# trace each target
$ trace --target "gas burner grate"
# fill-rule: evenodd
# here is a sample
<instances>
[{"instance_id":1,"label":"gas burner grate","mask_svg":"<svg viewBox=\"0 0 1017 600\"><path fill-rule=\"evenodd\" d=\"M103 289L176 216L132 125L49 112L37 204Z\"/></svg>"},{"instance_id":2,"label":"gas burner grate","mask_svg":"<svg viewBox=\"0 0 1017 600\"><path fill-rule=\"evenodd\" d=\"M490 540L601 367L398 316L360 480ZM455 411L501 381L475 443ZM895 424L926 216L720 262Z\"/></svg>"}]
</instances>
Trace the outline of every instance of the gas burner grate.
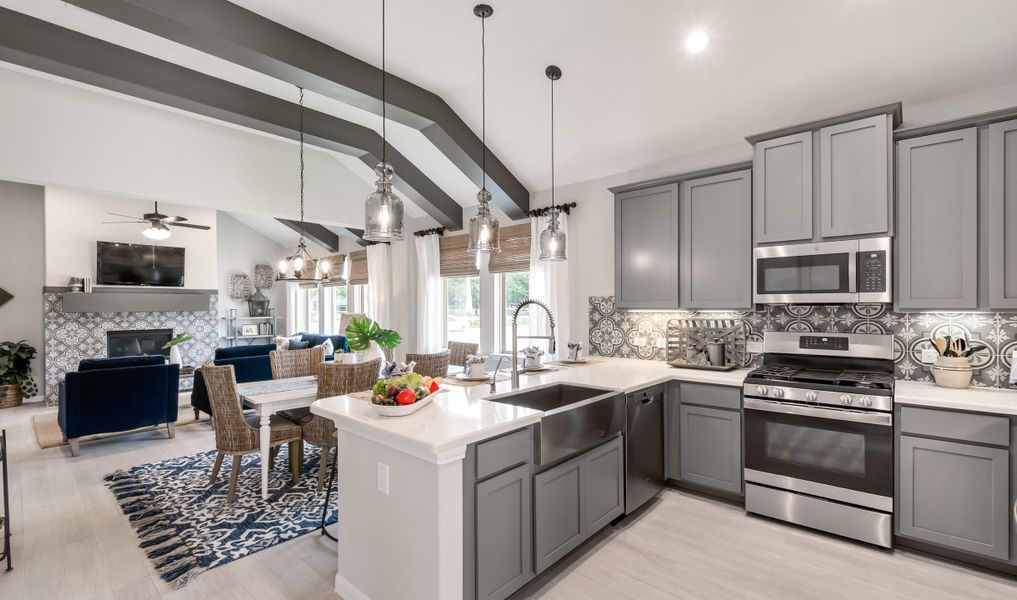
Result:
<instances>
[{"instance_id":1,"label":"gas burner grate","mask_svg":"<svg viewBox=\"0 0 1017 600\"><path fill-rule=\"evenodd\" d=\"M893 378L892 374L868 371L843 371L838 378L837 383L841 385L848 385L856 387L884 389L891 389L893 386Z\"/></svg>"},{"instance_id":2,"label":"gas burner grate","mask_svg":"<svg viewBox=\"0 0 1017 600\"><path fill-rule=\"evenodd\" d=\"M758 368L751 372L749 376L777 380L791 380L800 369L796 367L785 365L772 365Z\"/></svg>"}]
</instances>

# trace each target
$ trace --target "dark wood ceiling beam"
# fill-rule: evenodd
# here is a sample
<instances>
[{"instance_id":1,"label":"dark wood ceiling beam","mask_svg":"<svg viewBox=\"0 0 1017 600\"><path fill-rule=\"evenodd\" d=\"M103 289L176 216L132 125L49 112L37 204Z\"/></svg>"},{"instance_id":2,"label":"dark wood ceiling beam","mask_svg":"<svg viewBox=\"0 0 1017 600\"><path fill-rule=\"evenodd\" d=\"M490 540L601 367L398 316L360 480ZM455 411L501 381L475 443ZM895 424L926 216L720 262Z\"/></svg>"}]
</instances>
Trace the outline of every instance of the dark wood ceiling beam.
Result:
<instances>
[{"instance_id":1,"label":"dark wood ceiling beam","mask_svg":"<svg viewBox=\"0 0 1017 600\"><path fill-rule=\"evenodd\" d=\"M298 139L298 109L296 104L82 34L6 8L0 8L0 60L168 106L294 140ZM372 168L380 161L381 137L372 129L308 108L305 112L305 139L308 144L354 157ZM462 229L462 207L406 158L389 145L388 156L396 171L395 185L415 204L440 223L454 230Z\"/></svg>"},{"instance_id":2,"label":"dark wood ceiling beam","mask_svg":"<svg viewBox=\"0 0 1017 600\"><path fill-rule=\"evenodd\" d=\"M323 248L330 252L335 253L339 251L339 236L328 228L318 223L304 222L281 218L276 218L277 221Z\"/></svg>"},{"instance_id":3,"label":"dark wood ceiling beam","mask_svg":"<svg viewBox=\"0 0 1017 600\"><path fill-rule=\"evenodd\" d=\"M381 71L372 65L225 0L66 0L71 4L273 77L377 114L381 114ZM418 130L473 182L481 182L483 145L478 137L440 96L390 74L387 80L388 117ZM529 208L529 192L499 159L488 151L487 161L488 187L496 204L512 219L524 218Z\"/></svg>"},{"instance_id":4,"label":"dark wood ceiling beam","mask_svg":"<svg viewBox=\"0 0 1017 600\"><path fill-rule=\"evenodd\" d=\"M337 232L340 237L344 237L351 240L359 246L366 247L370 243L363 238L364 230L360 229L334 226L330 228Z\"/></svg>"}]
</instances>

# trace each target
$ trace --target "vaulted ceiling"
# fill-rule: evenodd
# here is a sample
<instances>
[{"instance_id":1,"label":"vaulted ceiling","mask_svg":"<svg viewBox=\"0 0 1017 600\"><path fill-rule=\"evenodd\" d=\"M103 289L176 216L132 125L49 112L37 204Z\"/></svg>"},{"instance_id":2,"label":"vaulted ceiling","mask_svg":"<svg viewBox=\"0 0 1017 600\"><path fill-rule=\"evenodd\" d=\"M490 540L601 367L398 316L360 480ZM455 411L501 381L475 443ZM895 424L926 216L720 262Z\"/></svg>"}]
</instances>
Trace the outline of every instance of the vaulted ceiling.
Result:
<instances>
[{"instance_id":1,"label":"vaulted ceiling","mask_svg":"<svg viewBox=\"0 0 1017 600\"><path fill-rule=\"evenodd\" d=\"M767 0L639 0L632 2L577 0L513 0L494 4L495 14L488 22L488 144L505 168L503 210L512 191L545 189L550 186L548 81L542 73L547 63L561 66L565 76L556 84L558 184L587 180L710 149L742 143L744 135L902 99L907 122L908 105L1017 82L1017 39L1011 27L1017 20L1017 4L1011 0ZM393 75L438 97L476 136L480 131L480 27L469 0L388 0L388 64ZM296 101L293 82L269 60L227 56L196 37L169 39L123 7L159 5L151 0L2 0L3 6L288 102ZM380 2L376 0L235 0L231 3L372 65L380 65ZM391 145L446 197L458 205L472 206L477 189L475 172L438 136L407 117L388 127ZM308 107L325 115L380 133L376 107L305 80ZM698 55L684 49L685 35L700 28L710 34L710 46ZM206 0L181 0L166 6L199 6ZM79 6L121 17L101 16Z\"/></svg>"}]
</instances>

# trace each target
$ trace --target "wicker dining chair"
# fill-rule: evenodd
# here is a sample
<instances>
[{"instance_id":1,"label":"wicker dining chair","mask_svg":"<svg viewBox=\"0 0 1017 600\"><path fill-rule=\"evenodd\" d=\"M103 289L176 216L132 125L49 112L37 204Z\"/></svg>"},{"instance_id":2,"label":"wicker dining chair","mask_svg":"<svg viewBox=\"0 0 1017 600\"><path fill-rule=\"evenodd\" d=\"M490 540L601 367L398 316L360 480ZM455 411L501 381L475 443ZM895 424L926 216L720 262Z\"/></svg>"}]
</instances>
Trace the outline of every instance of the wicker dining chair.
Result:
<instances>
[{"instance_id":1,"label":"wicker dining chair","mask_svg":"<svg viewBox=\"0 0 1017 600\"><path fill-rule=\"evenodd\" d=\"M411 362L415 362L414 371L420 375L432 377L447 377L450 363L450 351L446 350L440 352L429 354L421 354L407 353L406 358L407 363Z\"/></svg>"},{"instance_id":2,"label":"wicker dining chair","mask_svg":"<svg viewBox=\"0 0 1017 600\"><path fill-rule=\"evenodd\" d=\"M202 368L214 416L213 422L217 455L208 485L215 484L225 455L231 455L231 471L226 504L233 504L243 455L260 451L259 415L244 416L237 391L234 369L232 365L216 366L209 361ZM300 427L274 414L271 418L270 446L274 450L271 454L273 461L279 446L288 443L291 477L296 485L301 475L302 436Z\"/></svg>"},{"instance_id":3,"label":"wicker dining chair","mask_svg":"<svg viewBox=\"0 0 1017 600\"><path fill-rule=\"evenodd\" d=\"M448 346L450 354L450 364L466 368L466 358L471 355L476 355L479 350L479 344L475 343L449 341Z\"/></svg>"},{"instance_id":4,"label":"wicker dining chair","mask_svg":"<svg viewBox=\"0 0 1017 600\"><path fill-rule=\"evenodd\" d=\"M318 365L324 362L324 348L319 347L296 350L279 350L271 351L269 355L273 379L279 379L309 376L317 374Z\"/></svg>"},{"instance_id":5,"label":"wicker dining chair","mask_svg":"<svg viewBox=\"0 0 1017 600\"><path fill-rule=\"evenodd\" d=\"M343 395L370 390L377 381L380 367L380 358L366 363L345 364L323 363L318 366L318 381L317 398L323 398ZM337 447L337 432L335 422L319 415L313 415L310 420L302 424L303 440L320 447L321 455L318 470L317 489L322 490L330 452Z\"/></svg>"}]
</instances>

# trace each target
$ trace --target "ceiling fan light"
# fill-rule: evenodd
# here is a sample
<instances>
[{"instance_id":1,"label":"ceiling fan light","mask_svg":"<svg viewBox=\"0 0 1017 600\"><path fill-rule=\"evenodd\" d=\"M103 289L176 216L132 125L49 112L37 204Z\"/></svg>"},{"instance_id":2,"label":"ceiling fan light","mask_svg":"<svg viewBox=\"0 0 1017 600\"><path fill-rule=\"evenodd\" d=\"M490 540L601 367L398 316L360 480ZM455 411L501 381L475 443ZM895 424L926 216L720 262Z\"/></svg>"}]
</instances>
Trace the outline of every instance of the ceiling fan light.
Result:
<instances>
[{"instance_id":1,"label":"ceiling fan light","mask_svg":"<svg viewBox=\"0 0 1017 600\"><path fill-rule=\"evenodd\" d=\"M391 164L382 161L375 168L375 172L378 178L376 182L376 190L369 195L365 203L365 231L363 238L368 241L381 242L401 241L405 239L403 224L404 205L402 200L392 189L392 180L394 176L394 170Z\"/></svg>"},{"instance_id":2,"label":"ceiling fan light","mask_svg":"<svg viewBox=\"0 0 1017 600\"><path fill-rule=\"evenodd\" d=\"M160 224L158 225L152 225L141 233L146 237L156 241L165 240L171 236L170 230L164 225Z\"/></svg>"}]
</instances>

